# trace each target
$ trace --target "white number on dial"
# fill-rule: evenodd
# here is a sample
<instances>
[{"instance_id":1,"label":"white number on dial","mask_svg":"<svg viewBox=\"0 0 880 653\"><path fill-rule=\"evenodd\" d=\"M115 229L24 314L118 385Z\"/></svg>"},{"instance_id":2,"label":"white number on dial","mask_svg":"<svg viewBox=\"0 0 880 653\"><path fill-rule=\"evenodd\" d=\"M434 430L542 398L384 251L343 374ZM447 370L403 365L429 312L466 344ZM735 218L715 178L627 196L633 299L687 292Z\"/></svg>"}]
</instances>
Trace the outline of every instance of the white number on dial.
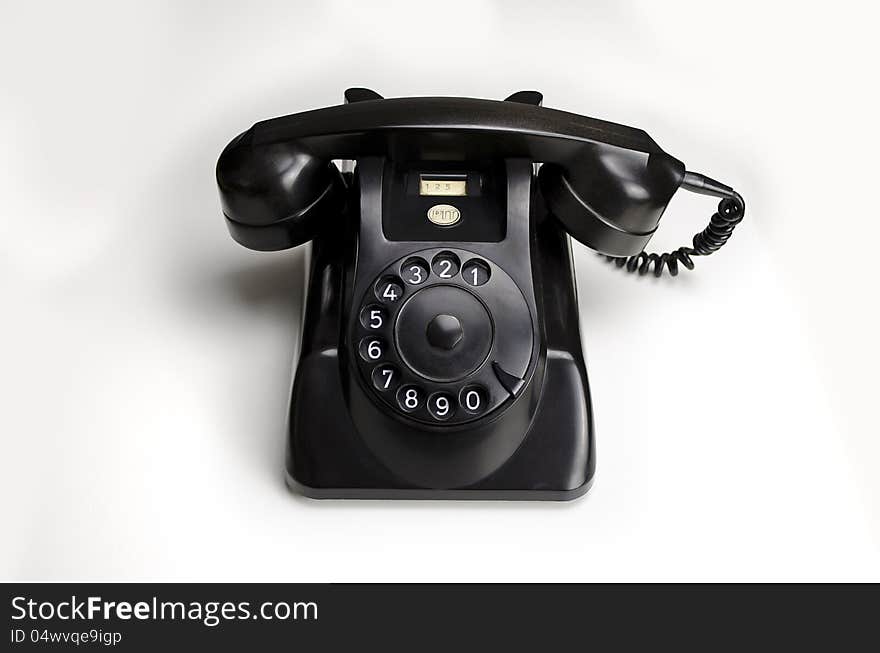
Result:
<instances>
[{"instance_id":1,"label":"white number on dial","mask_svg":"<svg viewBox=\"0 0 880 653\"><path fill-rule=\"evenodd\" d=\"M432 260L433 272L443 279L450 279L456 276L459 271L460 262L458 257L452 252L446 252L438 253Z\"/></svg>"},{"instance_id":2,"label":"white number on dial","mask_svg":"<svg viewBox=\"0 0 880 653\"><path fill-rule=\"evenodd\" d=\"M439 271L439 276L446 279L454 277L453 271L453 264L449 259L444 259L439 262L440 273Z\"/></svg>"},{"instance_id":3,"label":"white number on dial","mask_svg":"<svg viewBox=\"0 0 880 653\"><path fill-rule=\"evenodd\" d=\"M388 389L393 379L394 375L394 371L389 368L381 370L382 381L382 385L383 389Z\"/></svg>"},{"instance_id":4,"label":"white number on dial","mask_svg":"<svg viewBox=\"0 0 880 653\"><path fill-rule=\"evenodd\" d=\"M381 297L391 300L389 301L396 301L398 297L397 291L395 285L391 283L387 283Z\"/></svg>"},{"instance_id":5,"label":"white number on dial","mask_svg":"<svg viewBox=\"0 0 880 653\"><path fill-rule=\"evenodd\" d=\"M376 340L372 340L368 345L367 349L367 353L368 357L372 360L377 360L381 357L382 353L381 343Z\"/></svg>"},{"instance_id":6,"label":"white number on dial","mask_svg":"<svg viewBox=\"0 0 880 653\"><path fill-rule=\"evenodd\" d=\"M450 403L448 399L444 396L440 396L435 399L434 406L435 411L438 416L443 417L449 413L450 409Z\"/></svg>"},{"instance_id":7,"label":"white number on dial","mask_svg":"<svg viewBox=\"0 0 880 653\"><path fill-rule=\"evenodd\" d=\"M464 264L462 271L462 275L466 282L474 286L480 286L488 282L490 275L490 270L488 264L479 259L473 259Z\"/></svg>"}]
</instances>

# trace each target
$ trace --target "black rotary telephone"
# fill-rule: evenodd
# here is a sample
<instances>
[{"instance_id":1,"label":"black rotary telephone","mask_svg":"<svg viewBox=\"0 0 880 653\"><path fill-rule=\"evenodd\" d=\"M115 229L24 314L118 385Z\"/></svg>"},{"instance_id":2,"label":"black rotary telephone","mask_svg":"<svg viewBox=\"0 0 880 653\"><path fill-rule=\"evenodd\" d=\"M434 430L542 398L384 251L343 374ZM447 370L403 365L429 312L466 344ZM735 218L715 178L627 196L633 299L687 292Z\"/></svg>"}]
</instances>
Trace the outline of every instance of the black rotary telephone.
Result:
<instances>
[{"instance_id":1,"label":"black rotary telephone","mask_svg":"<svg viewBox=\"0 0 880 653\"><path fill-rule=\"evenodd\" d=\"M311 498L573 499L588 490L595 467L591 401L581 344L569 235L634 273L673 274L723 245L745 212L743 198L729 187L687 170L641 130L543 107L541 93L522 90L503 101L462 98L384 98L366 89L348 89L345 104L259 122L233 140L220 155L216 173L226 225L235 240L254 250L279 250L312 242L300 356L290 401L287 484ZM644 252L671 197L680 188L722 199L707 228L694 237L692 246L659 255Z\"/></svg>"}]
</instances>

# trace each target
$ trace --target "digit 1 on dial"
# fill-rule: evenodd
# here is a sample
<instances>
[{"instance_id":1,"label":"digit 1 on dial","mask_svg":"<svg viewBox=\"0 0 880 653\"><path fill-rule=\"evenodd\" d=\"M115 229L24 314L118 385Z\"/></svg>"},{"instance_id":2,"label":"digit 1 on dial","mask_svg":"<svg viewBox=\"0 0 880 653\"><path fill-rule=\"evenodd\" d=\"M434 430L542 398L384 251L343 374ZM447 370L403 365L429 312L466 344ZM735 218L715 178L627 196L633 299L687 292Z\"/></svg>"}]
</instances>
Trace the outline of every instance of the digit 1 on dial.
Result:
<instances>
[{"instance_id":1,"label":"digit 1 on dial","mask_svg":"<svg viewBox=\"0 0 880 653\"><path fill-rule=\"evenodd\" d=\"M489 280L490 274L490 269L486 263L477 259L473 259L465 263L462 269L462 277L467 283L473 286L480 286L484 284Z\"/></svg>"}]
</instances>

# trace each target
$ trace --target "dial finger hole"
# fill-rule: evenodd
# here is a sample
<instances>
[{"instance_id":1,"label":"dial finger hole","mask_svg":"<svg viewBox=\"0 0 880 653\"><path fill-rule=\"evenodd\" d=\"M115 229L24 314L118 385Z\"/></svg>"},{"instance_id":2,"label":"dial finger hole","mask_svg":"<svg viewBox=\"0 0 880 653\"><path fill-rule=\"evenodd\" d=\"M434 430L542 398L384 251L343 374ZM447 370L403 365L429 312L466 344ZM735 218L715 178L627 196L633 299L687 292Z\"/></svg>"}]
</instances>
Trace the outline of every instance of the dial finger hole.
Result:
<instances>
[{"instance_id":1,"label":"dial finger hole","mask_svg":"<svg viewBox=\"0 0 880 653\"><path fill-rule=\"evenodd\" d=\"M459 397L459 402L463 409L470 414L477 415L484 413L488 405L488 392L481 386L472 384L463 388Z\"/></svg>"},{"instance_id":2,"label":"dial finger hole","mask_svg":"<svg viewBox=\"0 0 880 653\"><path fill-rule=\"evenodd\" d=\"M432 261L432 269L437 276L442 279L452 279L458 274L460 267L460 260L453 252L445 251L436 255Z\"/></svg>"},{"instance_id":3,"label":"dial finger hole","mask_svg":"<svg viewBox=\"0 0 880 653\"><path fill-rule=\"evenodd\" d=\"M371 377L374 387L381 392L390 392L394 390L398 384L400 379L400 371L394 365L384 364L374 368Z\"/></svg>"},{"instance_id":4,"label":"dial finger hole","mask_svg":"<svg viewBox=\"0 0 880 653\"><path fill-rule=\"evenodd\" d=\"M404 288L402 282L399 278L391 276L386 276L379 280L375 286L375 294L379 300L387 304L393 304L400 300L404 292Z\"/></svg>"},{"instance_id":5,"label":"dial finger hole","mask_svg":"<svg viewBox=\"0 0 880 653\"><path fill-rule=\"evenodd\" d=\"M430 274L427 262L423 259L419 257L413 257L404 262L400 269L401 276L406 283L412 285L419 285L425 282L428 278Z\"/></svg>"},{"instance_id":6,"label":"dial finger hole","mask_svg":"<svg viewBox=\"0 0 880 653\"><path fill-rule=\"evenodd\" d=\"M388 317L387 311L379 305L372 304L363 308L360 314L360 321L363 327L368 329L375 330L380 329L386 325Z\"/></svg>"},{"instance_id":7,"label":"dial finger hole","mask_svg":"<svg viewBox=\"0 0 880 653\"><path fill-rule=\"evenodd\" d=\"M462 276L465 282L473 286L481 286L488 282L491 272L487 263L479 259L471 259L462 267Z\"/></svg>"},{"instance_id":8,"label":"dial finger hole","mask_svg":"<svg viewBox=\"0 0 880 653\"><path fill-rule=\"evenodd\" d=\"M406 412L414 412L422 406L424 399L424 393L419 387L412 385L405 385L398 390L396 396L397 402L400 409Z\"/></svg>"},{"instance_id":9,"label":"dial finger hole","mask_svg":"<svg viewBox=\"0 0 880 653\"><path fill-rule=\"evenodd\" d=\"M368 362L376 362L382 359L386 352L386 344L383 339L374 337L366 337L361 340L359 344L359 352L361 357Z\"/></svg>"},{"instance_id":10,"label":"dial finger hole","mask_svg":"<svg viewBox=\"0 0 880 653\"><path fill-rule=\"evenodd\" d=\"M455 399L451 394L444 392L436 392L428 400L428 412L433 418L439 421L445 421L451 418L455 412Z\"/></svg>"}]
</instances>

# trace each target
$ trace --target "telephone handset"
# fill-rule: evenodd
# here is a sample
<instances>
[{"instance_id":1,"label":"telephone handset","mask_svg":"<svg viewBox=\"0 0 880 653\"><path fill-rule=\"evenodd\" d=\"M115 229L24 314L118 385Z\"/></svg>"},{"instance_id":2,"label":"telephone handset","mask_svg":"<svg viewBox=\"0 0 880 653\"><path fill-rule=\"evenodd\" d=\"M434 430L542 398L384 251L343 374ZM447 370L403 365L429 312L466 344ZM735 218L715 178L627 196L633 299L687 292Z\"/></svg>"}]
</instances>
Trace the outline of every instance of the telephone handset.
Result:
<instances>
[{"instance_id":1,"label":"telephone handset","mask_svg":"<svg viewBox=\"0 0 880 653\"><path fill-rule=\"evenodd\" d=\"M225 221L234 240L254 250L278 250L312 242L300 354L290 402L287 479L293 489L315 498L572 499L587 492L595 466L592 410L579 330L569 235L634 273L674 274L723 245L745 213L744 201L732 188L688 170L641 130L542 107L542 94L524 90L502 101L461 98L384 98L367 89L348 89L345 104L259 122L228 144L217 163L217 178ZM644 252L670 199L678 188L721 198L717 212L689 246L662 255ZM354 170L341 171L332 160L354 162Z\"/></svg>"}]
</instances>

